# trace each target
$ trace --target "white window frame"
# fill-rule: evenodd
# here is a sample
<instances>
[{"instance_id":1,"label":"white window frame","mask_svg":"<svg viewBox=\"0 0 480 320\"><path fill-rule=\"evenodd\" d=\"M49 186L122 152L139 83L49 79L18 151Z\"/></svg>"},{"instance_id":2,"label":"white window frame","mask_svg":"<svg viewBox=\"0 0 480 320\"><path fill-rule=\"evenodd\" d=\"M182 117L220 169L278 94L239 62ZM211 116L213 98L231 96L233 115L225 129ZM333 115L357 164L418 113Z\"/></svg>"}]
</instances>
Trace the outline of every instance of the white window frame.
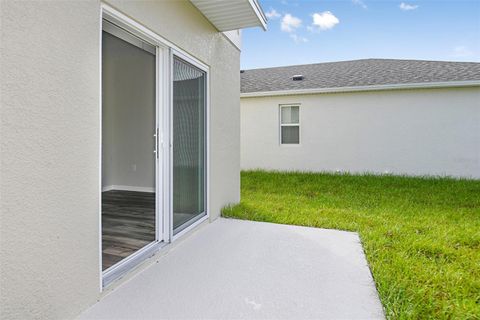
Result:
<instances>
[{"instance_id":1,"label":"white window frame","mask_svg":"<svg viewBox=\"0 0 480 320\"><path fill-rule=\"evenodd\" d=\"M197 59L151 30L124 14L105 3L101 3L99 25L99 88L99 102L99 198L98 209L99 233L99 254L100 288L101 292L111 283L126 273L130 271L144 260L156 254L161 249L190 231L209 218L210 207L210 181L209 177L210 167L210 70L208 65ZM104 19L115 24L156 47L157 58L156 85L157 97L156 101L158 136L158 162L157 167L160 174L156 174L156 203L162 205L156 207L156 240L107 270L103 271L102 266L102 208L101 203L102 181L102 45L102 25ZM174 55L192 64L206 73L206 87L205 126L206 138L205 145L206 151L205 158L205 215L175 235L173 235L173 194L172 190L173 182L172 150L173 144L173 114L172 110L173 102L173 59ZM161 217L158 212L163 212Z\"/></svg>"},{"instance_id":2,"label":"white window frame","mask_svg":"<svg viewBox=\"0 0 480 320\"><path fill-rule=\"evenodd\" d=\"M299 103L292 103L288 104L280 104L279 107L279 144L282 146L300 146L301 142L301 114L300 110L301 108L301 104ZM299 139L298 143L283 143L282 134L282 127L287 127L285 126L298 127L299 135ZM283 124L282 121L282 109L287 107L298 107L298 123Z\"/></svg>"}]
</instances>

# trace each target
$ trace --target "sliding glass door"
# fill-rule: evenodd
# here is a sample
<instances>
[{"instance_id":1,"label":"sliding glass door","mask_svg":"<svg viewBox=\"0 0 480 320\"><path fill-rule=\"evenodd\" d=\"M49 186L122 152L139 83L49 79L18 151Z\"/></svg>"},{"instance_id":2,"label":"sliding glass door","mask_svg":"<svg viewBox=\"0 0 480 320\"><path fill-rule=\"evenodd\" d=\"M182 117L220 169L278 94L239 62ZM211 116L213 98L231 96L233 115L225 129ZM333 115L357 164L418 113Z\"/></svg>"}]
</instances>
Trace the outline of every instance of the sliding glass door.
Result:
<instances>
[{"instance_id":1,"label":"sliding glass door","mask_svg":"<svg viewBox=\"0 0 480 320\"><path fill-rule=\"evenodd\" d=\"M101 196L102 222L102 271L114 270L120 263L130 259L157 240L156 187L156 159L155 155L156 145L155 134L157 129L156 112L156 47L108 21L104 21L102 37L102 192Z\"/></svg>"},{"instance_id":2,"label":"sliding glass door","mask_svg":"<svg viewBox=\"0 0 480 320\"><path fill-rule=\"evenodd\" d=\"M174 235L206 215L206 165L206 72L177 57L174 57L173 66L173 183L173 229Z\"/></svg>"},{"instance_id":3,"label":"sliding glass door","mask_svg":"<svg viewBox=\"0 0 480 320\"><path fill-rule=\"evenodd\" d=\"M182 231L207 217L207 111L208 66L177 48L173 48L161 38L112 9L108 9L103 15L101 43L102 79L101 97L102 101L101 168L101 269L103 285L107 285L181 235Z\"/></svg>"}]
</instances>

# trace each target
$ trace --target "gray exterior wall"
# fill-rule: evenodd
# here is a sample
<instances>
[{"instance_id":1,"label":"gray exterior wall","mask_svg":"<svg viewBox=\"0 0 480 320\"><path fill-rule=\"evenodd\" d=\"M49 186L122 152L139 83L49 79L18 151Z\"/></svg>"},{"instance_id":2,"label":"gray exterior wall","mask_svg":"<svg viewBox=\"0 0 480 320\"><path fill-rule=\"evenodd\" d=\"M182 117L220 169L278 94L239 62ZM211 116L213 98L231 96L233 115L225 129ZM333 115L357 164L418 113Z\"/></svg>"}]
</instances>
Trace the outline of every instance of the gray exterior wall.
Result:
<instances>
[{"instance_id":1,"label":"gray exterior wall","mask_svg":"<svg viewBox=\"0 0 480 320\"><path fill-rule=\"evenodd\" d=\"M1 171L0 192L1 196L0 263L0 317L9 319L42 318L57 319L74 317L100 297L99 247L100 137L100 3L96 1L49 1L35 2L1 1L1 10ZM107 1L114 7L151 29L210 66L210 218L218 218L222 206L239 201L239 51L201 15L199 11L187 1L144 2L122 1Z\"/></svg>"},{"instance_id":2,"label":"gray exterior wall","mask_svg":"<svg viewBox=\"0 0 480 320\"><path fill-rule=\"evenodd\" d=\"M259 169L293 171L317 171L365 173L365 172L416 175L449 175L459 177L480 178L480 87L458 88L381 91L241 98L241 169ZM300 145L280 145L279 114L279 104L300 103Z\"/></svg>"}]
</instances>

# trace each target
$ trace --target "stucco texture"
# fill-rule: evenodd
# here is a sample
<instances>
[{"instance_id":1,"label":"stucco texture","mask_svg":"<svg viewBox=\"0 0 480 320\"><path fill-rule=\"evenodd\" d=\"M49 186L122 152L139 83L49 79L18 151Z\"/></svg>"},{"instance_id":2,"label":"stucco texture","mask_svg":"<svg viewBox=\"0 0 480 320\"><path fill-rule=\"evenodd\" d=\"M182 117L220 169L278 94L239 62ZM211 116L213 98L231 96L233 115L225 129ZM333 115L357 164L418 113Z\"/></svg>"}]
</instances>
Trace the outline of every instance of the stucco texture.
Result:
<instances>
[{"instance_id":1,"label":"stucco texture","mask_svg":"<svg viewBox=\"0 0 480 320\"><path fill-rule=\"evenodd\" d=\"M100 144L100 3L96 1L1 1L1 167L0 294L0 318L16 319L39 318L57 319L72 318L97 300L100 295L99 240ZM211 219L218 217L222 206L239 201L239 51L203 17L199 11L187 1L108 1L111 5L141 23L207 64L211 67L210 154L210 209Z\"/></svg>"},{"instance_id":2,"label":"stucco texture","mask_svg":"<svg viewBox=\"0 0 480 320\"><path fill-rule=\"evenodd\" d=\"M365 172L416 175L434 175L476 178L480 178L480 87L464 88L401 90L281 96L246 98L241 98L241 169L259 169L297 171L317 171L365 173ZM279 104L300 104L300 145L280 145L279 112Z\"/></svg>"}]
</instances>

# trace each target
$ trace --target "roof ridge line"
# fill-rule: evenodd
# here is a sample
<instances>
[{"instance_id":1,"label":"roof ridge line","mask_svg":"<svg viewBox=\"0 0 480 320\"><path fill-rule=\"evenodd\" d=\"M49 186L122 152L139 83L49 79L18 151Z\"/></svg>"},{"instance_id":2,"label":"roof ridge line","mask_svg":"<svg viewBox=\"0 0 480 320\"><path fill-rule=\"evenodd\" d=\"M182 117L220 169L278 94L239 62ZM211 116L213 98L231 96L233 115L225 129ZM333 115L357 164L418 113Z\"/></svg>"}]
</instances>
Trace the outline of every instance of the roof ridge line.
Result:
<instances>
[{"instance_id":1,"label":"roof ridge line","mask_svg":"<svg viewBox=\"0 0 480 320\"><path fill-rule=\"evenodd\" d=\"M366 59L343 60L312 63L292 65L288 65L272 67L266 67L247 69L240 69L245 72L251 71L271 69L288 68L307 66L326 64L341 63L364 61L370 61L374 60L383 61L408 61L423 62L446 63L471 63L480 64L480 62L472 61L460 61L438 60L433 60L411 59L403 59L381 58L364 58Z\"/></svg>"}]
</instances>

